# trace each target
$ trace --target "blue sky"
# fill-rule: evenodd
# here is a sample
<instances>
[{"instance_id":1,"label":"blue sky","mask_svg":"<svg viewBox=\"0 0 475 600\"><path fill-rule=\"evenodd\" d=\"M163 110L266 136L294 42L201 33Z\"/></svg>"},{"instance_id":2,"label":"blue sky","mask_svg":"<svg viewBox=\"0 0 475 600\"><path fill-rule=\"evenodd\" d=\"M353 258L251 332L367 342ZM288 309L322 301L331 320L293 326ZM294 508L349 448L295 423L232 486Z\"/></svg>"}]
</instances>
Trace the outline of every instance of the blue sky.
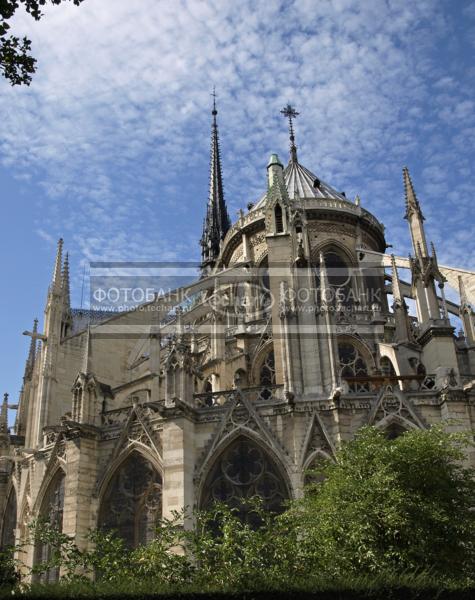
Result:
<instances>
[{"instance_id":1,"label":"blue sky","mask_svg":"<svg viewBox=\"0 0 475 600\"><path fill-rule=\"evenodd\" d=\"M21 335L37 315L41 320L58 237L63 236L71 257L73 302L79 306L83 265L91 260L196 260L207 195L211 88L217 86L225 191L230 215L260 197L266 185L266 162L271 151L287 159L288 147L287 129L279 111L290 100L300 113L295 127L300 162L352 199L358 193L363 205L387 225L387 240L398 254L408 254L409 243L402 188L401 167L408 165L441 263L474 269L473 201L474 175L475 1L461 0L284 0L139 0L86 0L82 6L49 7L39 24L21 13L14 21L15 32L30 36L39 67L30 88L11 87L0 79L0 145L1 243L4 289L0 296L3 339L0 372L1 388L17 400L29 341Z\"/></svg>"}]
</instances>

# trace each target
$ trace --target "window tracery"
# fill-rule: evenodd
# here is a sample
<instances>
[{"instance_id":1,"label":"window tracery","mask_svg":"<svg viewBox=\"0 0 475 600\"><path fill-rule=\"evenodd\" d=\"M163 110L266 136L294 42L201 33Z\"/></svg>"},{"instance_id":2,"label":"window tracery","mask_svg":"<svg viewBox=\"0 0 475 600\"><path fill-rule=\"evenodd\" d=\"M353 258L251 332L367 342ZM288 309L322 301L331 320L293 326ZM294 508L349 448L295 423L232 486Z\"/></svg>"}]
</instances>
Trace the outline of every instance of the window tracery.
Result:
<instances>
[{"instance_id":1,"label":"window tracery","mask_svg":"<svg viewBox=\"0 0 475 600\"><path fill-rule=\"evenodd\" d=\"M117 470L109 484L101 505L99 520L99 527L108 530L116 530L118 534L125 542L128 547L133 548L139 545L148 543L154 538L157 521L161 516L162 510L162 479L159 473L147 459L137 452L133 452Z\"/></svg>"},{"instance_id":2,"label":"window tracery","mask_svg":"<svg viewBox=\"0 0 475 600\"><path fill-rule=\"evenodd\" d=\"M63 529L64 497L65 493L65 475L63 470L59 469L49 485L42 502L39 516L60 533ZM45 563L51 560L53 553L53 547L46 542L38 541L36 545L35 554L35 564ZM51 583L59 581L59 567L53 567L41 575L39 579L44 583Z\"/></svg>"},{"instance_id":3,"label":"window tracery","mask_svg":"<svg viewBox=\"0 0 475 600\"><path fill-rule=\"evenodd\" d=\"M352 344L348 342L340 342L338 345L340 372L340 378L344 380L346 378L361 377L368 376L368 368L365 360L357 348ZM370 391L369 382L365 381L360 382L354 381L347 382L352 393L366 392Z\"/></svg>"},{"instance_id":4,"label":"window tracery","mask_svg":"<svg viewBox=\"0 0 475 600\"><path fill-rule=\"evenodd\" d=\"M350 309L354 304L355 299L352 284L351 272L345 259L340 254L333 250L326 250L324 254L325 267L330 289L325 292L325 299L328 305L335 307L336 310L346 309ZM320 280L320 264L317 264L316 269L317 297L318 305L322 303Z\"/></svg>"},{"instance_id":5,"label":"window tracery","mask_svg":"<svg viewBox=\"0 0 475 600\"><path fill-rule=\"evenodd\" d=\"M202 504L203 509L209 508L216 502L223 502L232 508L236 508L241 519L253 525L253 513L250 507L245 504L245 500L258 495L262 500L265 509L274 512L281 512L283 508L283 502L289 497L281 476L273 462L257 444L245 437L241 436L230 445L217 460L204 485L205 494Z\"/></svg>"},{"instance_id":6,"label":"window tracery","mask_svg":"<svg viewBox=\"0 0 475 600\"><path fill-rule=\"evenodd\" d=\"M274 386L276 381L275 374L275 360L274 351L270 350L265 357L263 362L260 368L259 375L259 385L263 388L259 393L260 399L268 400L272 395L272 386Z\"/></svg>"}]
</instances>

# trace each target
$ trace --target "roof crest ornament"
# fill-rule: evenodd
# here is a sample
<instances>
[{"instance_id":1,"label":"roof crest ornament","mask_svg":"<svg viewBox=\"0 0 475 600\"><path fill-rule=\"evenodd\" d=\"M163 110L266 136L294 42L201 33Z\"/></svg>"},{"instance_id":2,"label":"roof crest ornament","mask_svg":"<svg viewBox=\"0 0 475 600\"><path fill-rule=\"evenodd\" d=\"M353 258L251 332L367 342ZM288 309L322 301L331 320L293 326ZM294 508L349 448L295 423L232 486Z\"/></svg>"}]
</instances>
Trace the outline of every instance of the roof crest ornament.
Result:
<instances>
[{"instance_id":1,"label":"roof crest ornament","mask_svg":"<svg viewBox=\"0 0 475 600\"><path fill-rule=\"evenodd\" d=\"M290 151L290 158L291 162L298 163L297 154L297 148L295 144L295 139L293 125L293 119L299 115L299 113L289 103L279 112L288 118L289 124Z\"/></svg>"}]
</instances>

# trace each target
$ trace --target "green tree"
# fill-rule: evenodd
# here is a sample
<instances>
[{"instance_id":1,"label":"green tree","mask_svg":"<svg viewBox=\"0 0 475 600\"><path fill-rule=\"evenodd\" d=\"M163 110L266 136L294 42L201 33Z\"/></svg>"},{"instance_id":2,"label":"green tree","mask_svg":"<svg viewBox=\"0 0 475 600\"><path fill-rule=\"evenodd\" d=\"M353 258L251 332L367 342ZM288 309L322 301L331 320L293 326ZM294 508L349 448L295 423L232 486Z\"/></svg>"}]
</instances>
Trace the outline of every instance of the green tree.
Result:
<instances>
[{"instance_id":1,"label":"green tree","mask_svg":"<svg viewBox=\"0 0 475 600\"><path fill-rule=\"evenodd\" d=\"M36 59L30 54L31 46L31 41L25 37L21 39L14 35L9 34L10 26L9 22L19 7L23 6L26 11L36 20L40 20L43 15L40 9L48 3L58 5L67 0L0 0L0 69L4 77L13 85L30 84L32 78L32 74L36 72ZM74 5L78 5L84 0L70 0Z\"/></svg>"},{"instance_id":2,"label":"green tree","mask_svg":"<svg viewBox=\"0 0 475 600\"><path fill-rule=\"evenodd\" d=\"M464 448L470 441L463 434L447 434L438 426L425 431L413 430L391 441L375 428L367 427L360 430L354 440L346 444L338 453L336 462L324 465L321 471L325 477L324 482L310 485L304 498L296 503L282 519L293 525L296 552L305 572L319 571L338 576L379 572L402 573L423 571L431 573L437 578L457 579L474 577L475 564L475 471L463 466Z\"/></svg>"}]
</instances>

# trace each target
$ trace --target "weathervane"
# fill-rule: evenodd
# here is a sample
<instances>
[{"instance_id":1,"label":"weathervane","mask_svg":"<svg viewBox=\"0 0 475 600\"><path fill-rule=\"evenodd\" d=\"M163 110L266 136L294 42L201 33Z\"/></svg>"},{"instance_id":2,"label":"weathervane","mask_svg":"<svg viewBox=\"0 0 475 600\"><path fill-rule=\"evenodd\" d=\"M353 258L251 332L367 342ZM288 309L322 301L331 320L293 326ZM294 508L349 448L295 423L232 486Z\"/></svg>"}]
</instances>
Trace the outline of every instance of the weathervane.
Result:
<instances>
[{"instance_id":1,"label":"weathervane","mask_svg":"<svg viewBox=\"0 0 475 600\"><path fill-rule=\"evenodd\" d=\"M293 162L297 162L297 148L295 144L295 141L293 125L293 118L297 117L299 114L289 103L279 112L288 118L289 124L290 148L291 155L291 159Z\"/></svg>"}]
</instances>

